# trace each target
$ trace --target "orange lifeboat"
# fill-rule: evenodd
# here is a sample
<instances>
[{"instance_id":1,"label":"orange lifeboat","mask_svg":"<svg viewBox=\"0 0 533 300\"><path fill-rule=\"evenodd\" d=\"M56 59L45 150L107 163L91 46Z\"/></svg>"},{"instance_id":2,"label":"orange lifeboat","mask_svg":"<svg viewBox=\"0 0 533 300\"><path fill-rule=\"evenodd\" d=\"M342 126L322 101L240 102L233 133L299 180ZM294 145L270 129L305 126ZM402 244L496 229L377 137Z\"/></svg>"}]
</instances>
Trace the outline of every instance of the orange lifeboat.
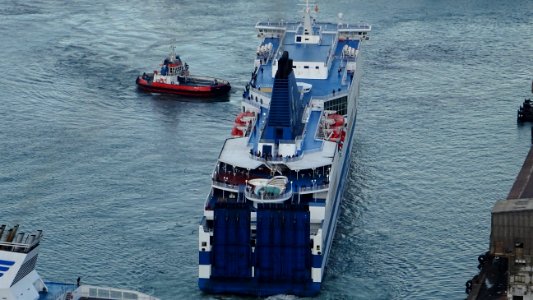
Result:
<instances>
[{"instance_id":1,"label":"orange lifeboat","mask_svg":"<svg viewBox=\"0 0 533 300\"><path fill-rule=\"evenodd\" d=\"M334 113L334 111L325 111L325 118L323 122L324 134L326 140L338 142L344 139L345 133L343 126L344 124L344 118L342 115Z\"/></svg>"},{"instance_id":2,"label":"orange lifeboat","mask_svg":"<svg viewBox=\"0 0 533 300\"><path fill-rule=\"evenodd\" d=\"M334 141L337 142L341 140L343 130L340 128L335 128L333 129L327 129L325 130L325 134L326 140L330 141Z\"/></svg>"},{"instance_id":3,"label":"orange lifeboat","mask_svg":"<svg viewBox=\"0 0 533 300\"><path fill-rule=\"evenodd\" d=\"M342 130L341 133L340 140L338 144L339 151L340 149L341 151L345 140L346 135L346 131L344 130Z\"/></svg>"},{"instance_id":4,"label":"orange lifeboat","mask_svg":"<svg viewBox=\"0 0 533 300\"><path fill-rule=\"evenodd\" d=\"M327 124L332 127L338 127L343 125L344 123L344 118L342 115L336 114L332 114L327 117Z\"/></svg>"},{"instance_id":5,"label":"orange lifeboat","mask_svg":"<svg viewBox=\"0 0 533 300\"><path fill-rule=\"evenodd\" d=\"M341 137L342 134L340 133L343 131L339 130L333 130L332 134L330 136L330 140L335 141L339 141Z\"/></svg>"},{"instance_id":6,"label":"orange lifeboat","mask_svg":"<svg viewBox=\"0 0 533 300\"><path fill-rule=\"evenodd\" d=\"M249 126L250 123L256 115L252 112L248 111L244 112L239 113L235 119L235 123L233 129L232 127L231 135L234 137L242 137L246 135L246 130Z\"/></svg>"},{"instance_id":7,"label":"orange lifeboat","mask_svg":"<svg viewBox=\"0 0 533 300\"><path fill-rule=\"evenodd\" d=\"M235 119L235 123L241 126L247 125L252 119L254 117L254 113L249 111L245 111L247 112L243 112L239 113Z\"/></svg>"},{"instance_id":8,"label":"orange lifeboat","mask_svg":"<svg viewBox=\"0 0 533 300\"><path fill-rule=\"evenodd\" d=\"M231 131L232 138L233 137L243 137L244 135L244 131L238 128L238 126L234 126Z\"/></svg>"}]
</instances>

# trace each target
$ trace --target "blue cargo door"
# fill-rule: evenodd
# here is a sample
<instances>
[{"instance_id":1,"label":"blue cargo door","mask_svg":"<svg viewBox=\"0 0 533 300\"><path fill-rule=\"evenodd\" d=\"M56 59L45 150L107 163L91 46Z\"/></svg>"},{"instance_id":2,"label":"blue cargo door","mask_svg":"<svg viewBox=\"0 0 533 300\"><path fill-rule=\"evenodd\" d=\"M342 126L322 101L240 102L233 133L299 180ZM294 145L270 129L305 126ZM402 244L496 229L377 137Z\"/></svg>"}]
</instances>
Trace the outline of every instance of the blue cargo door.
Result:
<instances>
[{"instance_id":1,"label":"blue cargo door","mask_svg":"<svg viewBox=\"0 0 533 300\"><path fill-rule=\"evenodd\" d=\"M300 283L309 282L311 279L311 261L310 236L310 215L307 206L293 205L260 205L257 214L257 237L255 253L255 274L258 281L267 283L270 282L285 282Z\"/></svg>"},{"instance_id":2,"label":"blue cargo door","mask_svg":"<svg viewBox=\"0 0 533 300\"><path fill-rule=\"evenodd\" d=\"M212 260L212 278L225 278L242 279L251 277L251 269L252 265L251 258L250 233L250 212L249 207L241 203L224 203L222 204L217 204L214 210L214 235L211 262Z\"/></svg>"}]
</instances>

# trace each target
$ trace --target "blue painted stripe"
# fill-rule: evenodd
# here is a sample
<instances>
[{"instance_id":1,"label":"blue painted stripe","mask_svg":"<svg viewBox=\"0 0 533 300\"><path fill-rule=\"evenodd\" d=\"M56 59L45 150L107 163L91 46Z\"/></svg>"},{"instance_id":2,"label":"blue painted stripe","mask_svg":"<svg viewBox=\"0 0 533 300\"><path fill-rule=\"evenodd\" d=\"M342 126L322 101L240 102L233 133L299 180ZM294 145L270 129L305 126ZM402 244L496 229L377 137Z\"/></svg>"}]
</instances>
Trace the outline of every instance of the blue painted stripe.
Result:
<instances>
[{"instance_id":1,"label":"blue painted stripe","mask_svg":"<svg viewBox=\"0 0 533 300\"><path fill-rule=\"evenodd\" d=\"M321 268L322 266L323 256L321 255L312 255L312 267L315 268Z\"/></svg>"},{"instance_id":2,"label":"blue painted stripe","mask_svg":"<svg viewBox=\"0 0 533 300\"><path fill-rule=\"evenodd\" d=\"M200 278L198 281L198 285L201 290L208 293L219 294L223 293L228 294L250 295L258 297L265 297L273 295L286 294L295 295L299 297L310 297L318 295L321 287L321 283L312 282L300 283L295 283L283 281L281 282L260 282L257 280L248 280L244 281L240 280L233 281L208 279Z\"/></svg>"},{"instance_id":3,"label":"blue painted stripe","mask_svg":"<svg viewBox=\"0 0 533 300\"><path fill-rule=\"evenodd\" d=\"M207 286L208 288L209 282L211 280L203 278L199 278L198 281L198 285L201 290L206 291L207 291Z\"/></svg>"},{"instance_id":4,"label":"blue painted stripe","mask_svg":"<svg viewBox=\"0 0 533 300\"><path fill-rule=\"evenodd\" d=\"M199 264L202 265L210 265L211 263L211 252L204 251L200 251L199 254Z\"/></svg>"},{"instance_id":5,"label":"blue painted stripe","mask_svg":"<svg viewBox=\"0 0 533 300\"><path fill-rule=\"evenodd\" d=\"M318 207L325 207L325 202L309 202L309 206Z\"/></svg>"},{"instance_id":6,"label":"blue painted stripe","mask_svg":"<svg viewBox=\"0 0 533 300\"><path fill-rule=\"evenodd\" d=\"M0 260L0 265L4 265L11 266L15 264L15 262L13 261Z\"/></svg>"},{"instance_id":7,"label":"blue painted stripe","mask_svg":"<svg viewBox=\"0 0 533 300\"><path fill-rule=\"evenodd\" d=\"M9 269L9 267L0 266L0 271L8 271Z\"/></svg>"}]
</instances>

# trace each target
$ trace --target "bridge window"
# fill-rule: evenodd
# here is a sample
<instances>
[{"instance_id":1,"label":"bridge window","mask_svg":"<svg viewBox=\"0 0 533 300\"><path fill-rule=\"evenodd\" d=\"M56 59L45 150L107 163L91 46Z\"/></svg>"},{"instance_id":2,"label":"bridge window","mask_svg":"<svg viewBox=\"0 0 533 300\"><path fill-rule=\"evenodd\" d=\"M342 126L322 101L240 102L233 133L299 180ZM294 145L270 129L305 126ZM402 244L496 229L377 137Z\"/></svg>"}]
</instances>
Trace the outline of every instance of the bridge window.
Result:
<instances>
[{"instance_id":1,"label":"bridge window","mask_svg":"<svg viewBox=\"0 0 533 300\"><path fill-rule=\"evenodd\" d=\"M347 96L343 96L335 99L330 100L324 103L324 109L327 110L333 110L337 111L338 114L345 115L347 114Z\"/></svg>"},{"instance_id":2,"label":"bridge window","mask_svg":"<svg viewBox=\"0 0 533 300\"><path fill-rule=\"evenodd\" d=\"M318 71L319 67L320 66L315 66L315 70L316 68Z\"/></svg>"},{"instance_id":3,"label":"bridge window","mask_svg":"<svg viewBox=\"0 0 533 300\"><path fill-rule=\"evenodd\" d=\"M301 36L297 36L296 38L296 42L301 42Z\"/></svg>"},{"instance_id":4,"label":"bridge window","mask_svg":"<svg viewBox=\"0 0 533 300\"><path fill-rule=\"evenodd\" d=\"M304 69L309 69L309 66L304 66Z\"/></svg>"}]
</instances>

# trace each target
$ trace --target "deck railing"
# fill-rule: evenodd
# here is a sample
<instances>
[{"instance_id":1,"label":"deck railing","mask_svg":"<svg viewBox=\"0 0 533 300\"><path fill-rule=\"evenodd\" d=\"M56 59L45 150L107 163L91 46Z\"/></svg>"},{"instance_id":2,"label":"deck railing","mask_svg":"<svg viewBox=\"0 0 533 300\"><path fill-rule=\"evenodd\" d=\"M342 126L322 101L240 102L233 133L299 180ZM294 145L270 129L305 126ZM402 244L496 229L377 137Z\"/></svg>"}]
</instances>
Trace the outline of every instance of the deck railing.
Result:
<instances>
[{"instance_id":1,"label":"deck railing","mask_svg":"<svg viewBox=\"0 0 533 300\"><path fill-rule=\"evenodd\" d=\"M268 157L268 159L264 157L251 154L249 154L249 158L263 162L284 162L284 163L297 161L302 159L304 155L290 156L292 157L285 156L281 156L283 157L276 156Z\"/></svg>"},{"instance_id":2,"label":"deck railing","mask_svg":"<svg viewBox=\"0 0 533 300\"><path fill-rule=\"evenodd\" d=\"M42 235L41 233L33 234L32 235L24 234L20 241L15 242L11 242L1 241L0 244L0 251L27 253L32 249L37 246L40 242ZM15 237L16 240L19 237Z\"/></svg>"},{"instance_id":3,"label":"deck railing","mask_svg":"<svg viewBox=\"0 0 533 300\"><path fill-rule=\"evenodd\" d=\"M212 185L217 187L225 189L234 191L238 191L239 189L239 185L235 185L222 182L216 181L217 180L212 180Z\"/></svg>"},{"instance_id":4,"label":"deck railing","mask_svg":"<svg viewBox=\"0 0 533 300\"><path fill-rule=\"evenodd\" d=\"M106 299L129 300L158 300L160 299L139 292L133 291L102 287L83 285L76 290L73 294L77 297L83 299L94 299L98 297L97 299Z\"/></svg>"},{"instance_id":5,"label":"deck railing","mask_svg":"<svg viewBox=\"0 0 533 300\"><path fill-rule=\"evenodd\" d=\"M308 187L299 187L298 190L299 193L303 194L320 191L327 191L329 188L329 184L323 184L321 185L315 185Z\"/></svg>"}]
</instances>

